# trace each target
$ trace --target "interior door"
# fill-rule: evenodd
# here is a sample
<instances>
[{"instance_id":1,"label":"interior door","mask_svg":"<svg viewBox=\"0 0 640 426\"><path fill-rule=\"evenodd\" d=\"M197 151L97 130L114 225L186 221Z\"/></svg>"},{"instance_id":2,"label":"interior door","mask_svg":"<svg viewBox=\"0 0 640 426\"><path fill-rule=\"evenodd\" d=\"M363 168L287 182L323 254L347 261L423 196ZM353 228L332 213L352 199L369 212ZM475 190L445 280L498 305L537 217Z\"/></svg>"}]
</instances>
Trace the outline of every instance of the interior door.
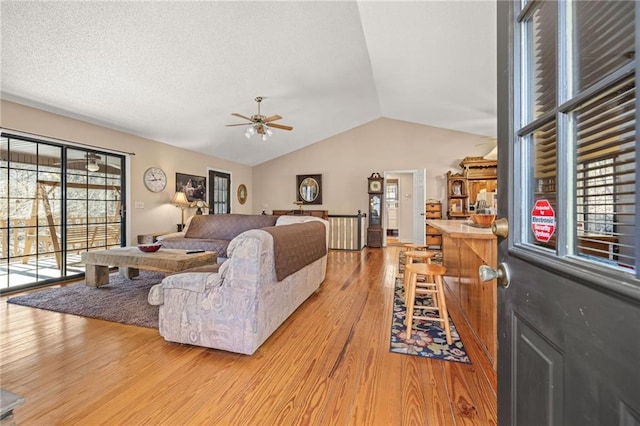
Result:
<instances>
[{"instance_id":1,"label":"interior door","mask_svg":"<svg viewBox=\"0 0 640 426\"><path fill-rule=\"evenodd\" d=\"M498 168L499 216L509 220L508 237L499 239L498 259L508 272L508 287L498 287L498 417L501 425L640 425L640 282L637 268L639 257L638 189L635 80L637 75L636 40L638 13L636 2L524 1L498 1Z\"/></svg>"},{"instance_id":2,"label":"interior door","mask_svg":"<svg viewBox=\"0 0 640 426\"><path fill-rule=\"evenodd\" d=\"M425 191L426 169L418 170L413 172L413 184L414 192L413 190L414 198L413 206L414 214L413 216L414 220L413 229L414 235L413 240L414 244L420 245L425 244L426 235L425 234Z\"/></svg>"},{"instance_id":3,"label":"interior door","mask_svg":"<svg viewBox=\"0 0 640 426\"><path fill-rule=\"evenodd\" d=\"M209 170L209 191L208 195L209 199L209 214L226 214L231 213L231 174L214 170Z\"/></svg>"}]
</instances>

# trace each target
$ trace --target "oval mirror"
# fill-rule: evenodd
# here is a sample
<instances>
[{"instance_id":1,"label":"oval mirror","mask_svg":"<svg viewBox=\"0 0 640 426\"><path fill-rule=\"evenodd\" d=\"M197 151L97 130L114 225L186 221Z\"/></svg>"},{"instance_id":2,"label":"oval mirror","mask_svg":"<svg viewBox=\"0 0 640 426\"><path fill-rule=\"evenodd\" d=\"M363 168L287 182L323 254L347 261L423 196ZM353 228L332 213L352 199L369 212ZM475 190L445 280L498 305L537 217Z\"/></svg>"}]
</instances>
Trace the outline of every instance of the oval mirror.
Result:
<instances>
[{"instance_id":1,"label":"oval mirror","mask_svg":"<svg viewBox=\"0 0 640 426\"><path fill-rule=\"evenodd\" d=\"M238 201L240 204L244 204L247 200L247 189L245 184L240 184L237 190L237 197Z\"/></svg>"},{"instance_id":2,"label":"oval mirror","mask_svg":"<svg viewBox=\"0 0 640 426\"><path fill-rule=\"evenodd\" d=\"M307 177L300 183L299 190L300 197L307 202L311 202L315 200L318 196L319 192L319 186L317 181L313 178Z\"/></svg>"}]
</instances>

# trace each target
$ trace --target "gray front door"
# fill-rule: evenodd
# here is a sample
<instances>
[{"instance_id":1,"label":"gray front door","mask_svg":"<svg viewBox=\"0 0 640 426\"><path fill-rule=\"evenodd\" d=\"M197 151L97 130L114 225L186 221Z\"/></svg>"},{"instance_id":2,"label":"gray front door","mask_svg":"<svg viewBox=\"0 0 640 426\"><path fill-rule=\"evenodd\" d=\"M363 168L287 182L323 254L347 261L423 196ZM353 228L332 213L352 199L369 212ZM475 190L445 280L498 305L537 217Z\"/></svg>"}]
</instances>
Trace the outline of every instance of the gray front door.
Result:
<instances>
[{"instance_id":1,"label":"gray front door","mask_svg":"<svg viewBox=\"0 0 640 426\"><path fill-rule=\"evenodd\" d=\"M640 181L637 165L636 94L638 5L632 1L498 1L498 118L499 216L509 219L509 237L499 240L499 260L509 269L510 286L498 290L498 418L501 425L640 425L640 284L639 263L640 229L637 197Z\"/></svg>"}]
</instances>

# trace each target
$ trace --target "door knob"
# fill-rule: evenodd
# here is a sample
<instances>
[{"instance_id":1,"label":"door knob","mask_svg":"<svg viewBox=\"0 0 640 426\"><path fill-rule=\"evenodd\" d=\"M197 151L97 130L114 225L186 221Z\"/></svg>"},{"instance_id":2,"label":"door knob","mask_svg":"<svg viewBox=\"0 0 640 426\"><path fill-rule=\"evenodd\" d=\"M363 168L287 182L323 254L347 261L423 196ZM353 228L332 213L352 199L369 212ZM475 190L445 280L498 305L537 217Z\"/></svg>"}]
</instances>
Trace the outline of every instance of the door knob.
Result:
<instances>
[{"instance_id":1,"label":"door knob","mask_svg":"<svg viewBox=\"0 0 640 426\"><path fill-rule=\"evenodd\" d=\"M491 229L493 234L498 237L505 238L508 236L508 220L505 218L500 218L495 220L492 224Z\"/></svg>"},{"instance_id":2,"label":"door knob","mask_svg":"<svg viewBox=\"0 0 640 426\"><path fill-rule=\"evenodd\" d=\"M510 276L508 268L505 263L500 263L495 270L489 266L485 265L481 265L479 268L479 276L480 280L484 282L494 280L492 279L497 279L498 284L504 288L508 288L510 281Z\"/></svg>"}]
</instances>

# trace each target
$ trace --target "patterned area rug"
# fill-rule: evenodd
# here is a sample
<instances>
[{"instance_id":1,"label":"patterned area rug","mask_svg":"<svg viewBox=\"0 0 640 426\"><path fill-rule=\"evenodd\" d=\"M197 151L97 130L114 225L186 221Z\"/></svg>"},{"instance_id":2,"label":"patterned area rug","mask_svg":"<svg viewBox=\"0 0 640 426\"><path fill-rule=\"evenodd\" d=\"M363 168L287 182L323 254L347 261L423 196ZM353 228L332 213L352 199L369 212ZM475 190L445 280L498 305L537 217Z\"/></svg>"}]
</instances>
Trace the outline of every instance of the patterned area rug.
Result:
<instances>
[{"instance_id":1,"label":"patterned area rug","mask_svg":"<svg viewBox=\"0 0 640 426\"><path fill-rule=\"evenodd\" d=\"M445 332L438 323L424 320L414 320L411 338L407 339L407 332L404 322L406 314L406 308L404 302L404 294L403 279L399 277L395 281L394 303L391 330L390 352L420 356L431 358L466 363L471 363L452 320L449 318L451 330L452 345L447 345ZM432 306L431 298L427 296L417 295L415 306ZM432 314L425 311L422 313L428 316Z\"/></svg>"},{"instance_id":2,"label":"patterned area rug","mask_svg":"<svg viewBox=\"0 0 640 426\"><path fill-rule=\"evenodd\" d=\"M166 275L162 273L141 271L139 277L130 280L122 277L116 272L110 275L109 284L98 288L86 286L84 281L61 287L46 289L11 298L6 302L15 304L64 313L151 328L158 328L158 317L159 307L148 303L147 299L150 288L161 281Z\"/></svg>"}]
</instances>

